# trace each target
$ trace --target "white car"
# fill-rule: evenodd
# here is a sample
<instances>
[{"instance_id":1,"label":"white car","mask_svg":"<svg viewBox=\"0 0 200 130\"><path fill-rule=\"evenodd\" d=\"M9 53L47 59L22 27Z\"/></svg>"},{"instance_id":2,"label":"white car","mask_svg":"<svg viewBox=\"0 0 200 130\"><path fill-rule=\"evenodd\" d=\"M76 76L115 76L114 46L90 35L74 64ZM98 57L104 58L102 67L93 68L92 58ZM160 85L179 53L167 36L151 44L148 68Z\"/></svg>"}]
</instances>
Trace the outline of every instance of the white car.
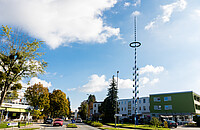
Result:
<instances>
[{"instance_id":1,"label":"white car","mask_svg":"<svg viewBox=\"0 0 200 130\"><path fill-rule=\"evenodd\" d=\"M76 123L82 123L82 119L80 118L79 117L76 121Z\"/></svg>"}]
</instances>

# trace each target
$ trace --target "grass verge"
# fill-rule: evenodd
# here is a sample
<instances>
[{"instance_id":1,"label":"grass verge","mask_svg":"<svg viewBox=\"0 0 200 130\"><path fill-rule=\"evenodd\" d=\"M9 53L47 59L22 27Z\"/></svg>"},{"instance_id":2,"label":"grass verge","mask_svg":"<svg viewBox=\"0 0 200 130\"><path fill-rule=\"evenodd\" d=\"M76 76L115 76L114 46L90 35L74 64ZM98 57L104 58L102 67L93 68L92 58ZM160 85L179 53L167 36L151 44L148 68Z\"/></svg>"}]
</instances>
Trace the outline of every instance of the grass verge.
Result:
<instances>
[{"instance_id":1,"label":"grass verge","mask_svg":"<svg viewBox=\"0 0 200 130\"><path fill-rule=\"evenodd\" d=\"M67 128L77 128L77 125L75 124L70 124L72 123L68 124L67 123Z\"/></svg>"},{"instance_id":2,"label":"grass verge","mask_svg":"<svg viewBox=\"0 0 200 130\"><path fill-rule=\"evenodd\" d=\"M171 130L169 128L157 127L155 127L151 125L136 125L136 128L134 124L117 124L117 127L126 128L134 128L141 129L145 129L149 130L147 129L152 130ZM106 123L106 125L112 126L116 126L115 125L114 123Z\"/></svg>"}]
</instances>

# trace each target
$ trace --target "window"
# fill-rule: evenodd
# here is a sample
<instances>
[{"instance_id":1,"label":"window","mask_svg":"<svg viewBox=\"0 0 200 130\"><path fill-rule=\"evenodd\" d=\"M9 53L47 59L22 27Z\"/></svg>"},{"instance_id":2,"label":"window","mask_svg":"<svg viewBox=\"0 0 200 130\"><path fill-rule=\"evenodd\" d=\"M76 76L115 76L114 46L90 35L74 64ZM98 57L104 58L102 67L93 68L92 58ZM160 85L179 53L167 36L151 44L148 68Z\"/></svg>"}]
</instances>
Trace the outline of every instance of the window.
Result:
<instances>
[{"instance_id":1,"label":"window","mask_svg":"<svg viewBox=\"0 0 200 130\"><path fill-rule=\"evenodd\" d=\"M154 105L154 110L161 110L161 106L159 105L160 106Z\"/></svg>"},{"instance_id":2,"label":"window","mask_svg":"<svg viewBox=\"0 0 200 130\"><path fill-rule=\"evenodd\" d=\"M133 109L134 111L134 106Z\"/></svg>"},{"instance_id":3,"label":"window","mask_svg":"<svg viewBox=\"0 0 200 130\"><path fill-rule=\"evenodd\" d=\"M126 105L126 100L125 103Z\"/></svg>"},{"instance_id":4,"label":"window","mask_svg":"<svg viewBox=\"0 0 200 130\"><path fill-rule=\"evenodd\" d=\"M123 105L123 100L122 103Z\"/></svg>"},{"instance_id":5,"label":"window","mask_svg":"<svg viewBox=\"0 0 200 130\"><path fill-rule=\"evenodd\" d=\"M146 103L146 101L147 100L143 99L143 103Z\"/></svg>"},{"instance_id":6,"label":"window","mask_svg":"<svg viewBox=\"0 0 200 130\"><path fill-rule=\"evenodd\" d=\"M133 103L134 105L134 101L133 99Z\"/></svg>"},{"instance_id":7,"label":"window","mask_svg":"<svg viewBox=\"0 0 200 130\"><path fill-rule=\"evenodd\" d=\"M126 112L126 108L125 106L125 110Z\"/></svg>"},{"instance_id":8,"label":"window","mask_svg":"<svg viewBox=\"0 0 200 130\"><path fill-rule=\"evenodd\" d=\"M143 105L143 110L146 111L146 107L144 106Z\"/></svg>"},{"instance_id":9,"label":"window","mask_svg":"<svg viewBox=\"0 0 200 130\"><path fill-rule=\"evenodd\" d=\"M94 107L96 107L96 104L94 104Z\"/></svg>"},{"instance_id":10,"label":"window","mask_svg":"<svg viewBox=\"0 0 200 130\"><path fill-rule=\"evenodd\" d=\"M96 110L94 110L94 113L96 113Z\"/></svg>"},{"instance_id":11,"label":"window","mask_svg":"<svg viewBox=\"0 0 200 130\"><path fill-rule=\"evenodd\" d=\"M131 115L131 110L128 110L128 115Z\"/></svg>"},{"instance_id":12,"label":"window","mask_svg":"<svg viewBox=\"0 0 200 130\"><path fill-rule=\"evenodd\" d=\"M164 97L164 101L171 101L171 96L167 96L169 97Z\"/></svg>"},{"instance_id":13,"label":"window","mask_svg":"<svg viewBox=\"0 0 200 130\"><path fill-rule=\"evenodd\" d=\"M128 109L131 109L131 101L128 101Z\"/></svg>"},{"instance_id":14,"label":"window","mask_svg":"<svg viewBox=\"0 0 200 130\"><path fill-rule=\"evenodd\" d=\"M139 107L139 110L141 110L141 107Z\"/></svg>"},{"instance_id":15,"label":"window","mask_svg":"<svg viewBox=\"0 0 200 130\"><path fill-rule=\"evenodd\" d=\"M160 97L154 97L154 102L160 102L161 101Z\"/></svg>"},{"instance_id":16,"label":"window","mask_svg":"<svg viewBox=\"0 0 200 130\"><path fill-rule=\"evenodd\" d=\"M141 103L141 100L139 100L139 103Z\"/></svg>"},{"instance_id":17,"label":"window","mask_svg":"<svg viewBox=\"0 0 200 130\"><path fill-rule=\"evenodd\" d=\"M122 110L123 112L123 108L122 106Z\"/></svg>"},{"instance_id":18,"label":"window","mask_svg":"<svg viewBox=\"0 0 200 130\"><path fill-rule=\"evenodd\" d=\"M172 105L165 105L165 110L172 110Z\"/></svg>"},{"instance_id":19,"label":"window","mask_svg":"<svg viewBox=\"0 0 200 130\"><path fill-rule=\"evenodd\" d=\"M120 102L117 103L120 105Z\"/></svg>"}]
</instances>

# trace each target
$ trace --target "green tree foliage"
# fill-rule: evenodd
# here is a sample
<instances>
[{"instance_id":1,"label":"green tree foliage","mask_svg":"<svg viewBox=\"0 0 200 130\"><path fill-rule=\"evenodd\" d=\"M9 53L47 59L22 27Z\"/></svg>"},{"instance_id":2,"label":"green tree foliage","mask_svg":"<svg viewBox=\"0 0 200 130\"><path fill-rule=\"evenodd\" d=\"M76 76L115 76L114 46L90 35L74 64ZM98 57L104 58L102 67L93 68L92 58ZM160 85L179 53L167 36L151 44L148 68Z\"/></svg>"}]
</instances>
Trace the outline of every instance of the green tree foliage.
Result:
<instances>
[{"instance_id":1,"label":"green tree foliage","mask_svg":"<svg viewBox=\"0 0 200 130\"><path fill-rule=\"evenodd\" d=\"M32 86L27 88L27 90L25 92L25 96L29 104L35 108L33 109L39 108L37 109L42 110L43 108L43 113L46 115L48 115L49 110L50 106L49 91L47 87L43 87L43 86L40 82L39 84L35 84Z\"/></svg>"},{"instance_id":2,"label":"green tree foliage","mask_svg":"<svg viewBox=\"0 0 200 130\"><path fill-rule=\"evenodd\" d=\"M114 117L116 109L116 103L118 96L117 98L117 93L116 82L114 78L114 75L113 77L110 84L110 88L108 88L108 92L107 96L102 104L99 108L100 110L101 115L102 113L101 117L102 117L104 122L108 123L109 122L114 122Z\"/></svg>"},{"instance_id":3,"label":"green tree foliage","mask_svg":"<svg viewBox=\"0 0 200 130\"><path fill-rule=\"evenodd\" d=\"M90 117L90 110L93 109L93 104L96 100L96 99L95 95L92 95L90 94L87 101L88 103L88 117Z\"/></svg>"},{"instance_id":4,"label":"green tree foliage","mask_svg":"<svg viewBox=\"0 0 200 130\"><path fill-rule=\"evenodd\" d=\"M66 97L66 94L60 90L54 90L53 93L50 94L50 106L51 116L54 117L59 117L63 116L65 117L69 116L69 103Z\"/></svg>"},{"instance_id":5,"label":"green tree foliage","mask_svg":"<svg viewBox=\"0 0 200 130\"><path fill-rule=\"evenodd\" d=\"M157 118L156 117L152 117L151 121L150 122L153 126L157 127L161 125L162 122Z\"/></svg>"},{"instance_id":6,"label":"green tree foliage","mask_svg":"<svg viewBox=\"0 0 200 130\"><path fill-rule=\"evenodd\" d=\"M23 33L18 30L17 29L13 30L7 26L2 26L1 30L0 31L0 89L1 91L0 108L6 95L7 91L19 89L21 89L21 88L18 81L22 79L24 76L24 78L28 77L37 76L37 74L45 72L44 71L44 69L47 65L47 63L42 60L38 59L44 54L37 51L40 47L42 43L43 42L32 39Z\"/></svg>"},{"instance_id":7,"label":"green tree foliage","mask_svg":"<svg viewBox=\"0 0 200 130\"><path fill-rule=\"evenodd\" d=\"M31 114L33 117L33 119L39 119L37 118L41 115L41 111L40 110L36 110L34 109Z\"/></svg>"},{"instance_id":8,"label":"green tree foliage","mask_svg":"<svg viewBox=\"0 0 200 130\"><path fill-rule=\"evenodd\" d=\"M71 115L71 105L69 97L67 97L68 102L69 112L68 118L70 119Z\"/></svg>"},{"instance_id":9,"label":"green tree foliage","mask_svg":"<svg viewBox=\"0 0 200 130\"><path fill-rule=\"evenodd\" d=\"M85 101L81 102L81 104L79 108L79 112L78 113L83 120L87 119L86 118L87 111L88 105L88 104L87 100L83 100Z\"/></svg>"}]
</instances>

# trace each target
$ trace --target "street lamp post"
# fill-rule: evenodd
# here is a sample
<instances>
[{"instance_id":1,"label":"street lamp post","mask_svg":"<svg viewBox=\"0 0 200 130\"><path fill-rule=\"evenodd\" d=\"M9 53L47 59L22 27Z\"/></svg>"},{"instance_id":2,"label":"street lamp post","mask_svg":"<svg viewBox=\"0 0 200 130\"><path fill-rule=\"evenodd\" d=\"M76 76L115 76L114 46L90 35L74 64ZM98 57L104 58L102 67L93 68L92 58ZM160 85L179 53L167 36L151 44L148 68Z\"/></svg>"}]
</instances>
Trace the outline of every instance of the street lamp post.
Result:
<instances>
[{"instance_id":1,"label":"street lamp post","mask_svg":"<svg viewBox=\"0 0 200 130\"><path fill-rule=\"evenodd\" d=\"M116 129L117 117L117 96L116 98L116 102L115 115L115 127ZM116 87L118 90L118 75L119 71L117 71L117 83Z\"/></svg>"},{"instance_id":2,"label":"street lamp post","mask_svg":"<svg viewBox=\"0 0 200 130\"><path fill-rule=\"evenodd\" d=\"M89 102L87 98L87 109L86 116L86 120L88 120L88 104ZM87 95L89 95L88 93Z\"/></svg>"}]
</instances>

